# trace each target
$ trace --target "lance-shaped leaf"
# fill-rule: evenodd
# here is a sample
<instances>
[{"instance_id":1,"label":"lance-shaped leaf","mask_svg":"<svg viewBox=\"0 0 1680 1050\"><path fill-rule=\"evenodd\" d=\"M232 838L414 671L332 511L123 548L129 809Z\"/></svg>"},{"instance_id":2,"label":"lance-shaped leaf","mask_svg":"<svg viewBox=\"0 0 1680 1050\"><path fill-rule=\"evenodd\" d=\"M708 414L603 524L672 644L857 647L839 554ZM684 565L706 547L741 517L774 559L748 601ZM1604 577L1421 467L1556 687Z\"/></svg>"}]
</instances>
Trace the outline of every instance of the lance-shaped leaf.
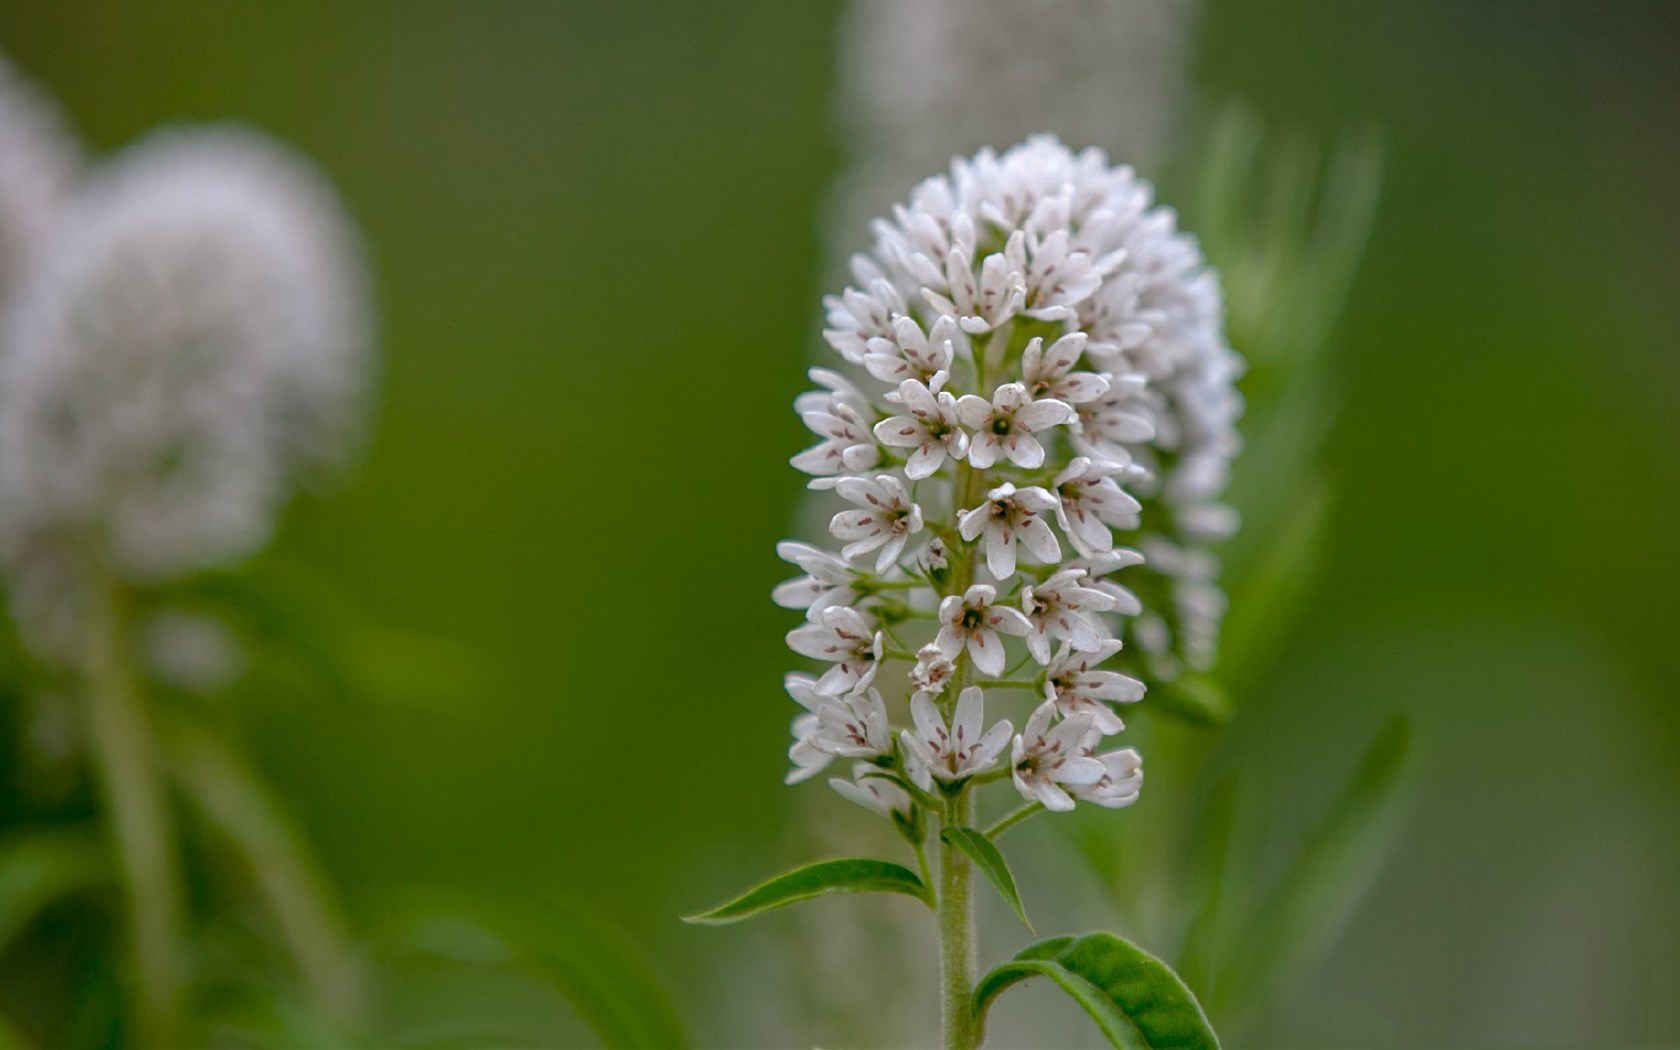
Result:
<instances>
[{"instance_id":1,"label":"lance-shaped leaf","mask_svg":"<svg viewBox=\"0 0 1680 1050\"><path fill-rule=\"evenodd\" d=\"M1193 993L1164 962L1113 934L1095 933L1075 938L1060 937L1026 948L1012 960L992 970L981 980L975 991L975 1012L982 1023L990 1003L1006 988L1034 976L1046 976L1080 1004L1116 1050L1218 1050L1220 1043Z\"/></svg>"},{"instance_id":2,"label":"lance-shaped leaf","mask_svg":"<svg viewBox=\"0 0 1680 1050\"><path fill-rule=\"evenodd\" d=\"M1309 837L1291 867L1238 940L1226 971L1218 976L1214 1009L1220 1018L1241 1017L1266 999L1272 990L1318 960L1327 952L1379 871L1398 834L1405 807L1405 775L1410 747L1410 722L1404 715L1396 715L1385 724L1365 751L1354 774L1326 817Z\"/></svg>"},{"instance_id":3,"label":"lance-shaped leaf","mask_svg":"<svg viewBox=\"0 0 1680 1050\"><path fill-rule=\"evenodd\" d=\"M869 858L843 858L810 864L775 877L732 900L705 911L682 917L684 921L697 924L719 925L738 921L789 904L837 892L896 892L913 896L932 906L932 893L915 873L898 864Z\"/></svg>"},{"instance_id":4,"label":"lance-shaped leaf","mask_svg":"<svg viewBox=\"0 0 1680 1050\"><path fill-rule=\"evenodd\" d=\"M1178 960L1178 971L1189 987L1211 1000L1214 965L1230 907L1226 884L1237 799L1235 776L1227 776L1216 785L1206 805L1194 837L1198 845L1201 888L1201 900L1185 936Z\"/></svg>"},{"instance_id":5,"label":"lance-shaped leaf","mask_svg":"<svg viewBox=\"0 0 1680 1050\"><path fill-rule=\"evenodd\" d=\"M1284 516L1270 542L1257 551L1233 591L1231 611L1221 631L1220 671L1231 681L1251 681L1295 619L1311 585L1316 581L1322 562L1332 500L1329 483L1320 478L1303 486L1292 509Z\"/></svg>"},{"instance_id":6,"label":"lance-shaped leaf","mask_svg":"<svg viewBox=\"0 0 1680 1050\"><path fill-rule=\"evenodd\" d=\"M940 834L942 840L962 850L976 865L1014 910L1029 932L1034 929L1025 912L1014 878L1001 852L982 832L962 825L943 828Z\"/></svg>"}]
</instances>

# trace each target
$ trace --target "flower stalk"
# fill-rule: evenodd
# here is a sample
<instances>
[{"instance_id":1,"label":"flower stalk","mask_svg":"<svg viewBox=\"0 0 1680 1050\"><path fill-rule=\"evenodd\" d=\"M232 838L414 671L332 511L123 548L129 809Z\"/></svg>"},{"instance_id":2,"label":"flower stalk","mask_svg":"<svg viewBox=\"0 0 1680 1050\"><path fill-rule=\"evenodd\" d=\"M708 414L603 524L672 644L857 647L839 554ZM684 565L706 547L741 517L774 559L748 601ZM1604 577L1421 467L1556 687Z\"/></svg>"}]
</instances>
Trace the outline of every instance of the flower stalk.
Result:
<instances>
[{"instance_id":1,"label":"flower stalk","mask_svg":"<svg viewBox=\"0 0 1680 1050\"><path fill-rule=\"evenodd\" d=\"M978 1034L972 993L978 977L978 949L975 904L972 891L972 863L964 852L951 843L942 841L940 857L941 875L938 914L940 937L940 973L943 1044L945 1050L970 1050L978 1045ZM974 799L971 790L965 785L947 804L945 821L948 826L968 826L973 821Z\"/></svg>"},{"instance_id":2,"label":"flower stalk","mask_svg":"<svg viewBox=\"0 0 1680 1050\"><path fill-rule=\"evenodd\" d=\"M127 603L121 587L110 583L90 590L83 668L89 738L126 897L132 947L132 978L138 996L139 1047L163 1049L179 1045L179 1013L184 974L182 943L183 907L174 833L152 730L137 689L130 661Z\"/></svg>"}]
</instances>

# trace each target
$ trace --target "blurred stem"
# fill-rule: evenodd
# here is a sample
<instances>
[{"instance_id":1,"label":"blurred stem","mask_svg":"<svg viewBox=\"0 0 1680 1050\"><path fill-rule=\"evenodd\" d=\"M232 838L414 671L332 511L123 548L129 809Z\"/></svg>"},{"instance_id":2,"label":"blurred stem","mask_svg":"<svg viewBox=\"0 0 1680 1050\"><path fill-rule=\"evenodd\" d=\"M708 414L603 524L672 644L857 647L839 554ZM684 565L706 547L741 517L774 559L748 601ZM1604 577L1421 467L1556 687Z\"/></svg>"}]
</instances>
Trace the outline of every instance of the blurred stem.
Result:
<instances>
[{"instance_id":1,"label":"blurred stem","mask_svg":"<svg viewBox=\"0 0 1680 1050\"><path fill-rule=\"evenodd\" d=\"M963 851L942 839L940 851L941 887L938 912L941 938L941 987L942 1021L945 1050L971 1050L978 1045L978 1032L973 1006L973 989L977 979L978 957L974 903L971 891L972 865ZM946 826L969 826L974 818L974 798L966 787L948 802Z\"/></svg>"},{"instance_id":2,"label":"blurred stem","mask_svg":"<svg viewBox=\"0 0 1680 1050\"><path fill-rule=\"evenodd\" d=\"M360 1009L362 984L359 964L333 906L327 883L311 860L302 836L254 770L214 734L185 720L174 720L168 735L172 768L185 796L243 857L323 1015L339 1022L352 1023Z\"/></svg>"},{"instance_id":3,"label":"blurred stem","mask_svg":"<svg viewBox=\"0 0 1680 1050\"><path fill-rule=\"evenodd\" d=\"M184 968L181 940L184 912L175 839L151 729L129 662L128 611L125 593L112 581L94 589L87 618L83 666L87 718L92 750L127 899L134 957L132 979L138 995L138 1046L167 1050L179 1046L179 1014Z\"/></svg>"}]
</instances>

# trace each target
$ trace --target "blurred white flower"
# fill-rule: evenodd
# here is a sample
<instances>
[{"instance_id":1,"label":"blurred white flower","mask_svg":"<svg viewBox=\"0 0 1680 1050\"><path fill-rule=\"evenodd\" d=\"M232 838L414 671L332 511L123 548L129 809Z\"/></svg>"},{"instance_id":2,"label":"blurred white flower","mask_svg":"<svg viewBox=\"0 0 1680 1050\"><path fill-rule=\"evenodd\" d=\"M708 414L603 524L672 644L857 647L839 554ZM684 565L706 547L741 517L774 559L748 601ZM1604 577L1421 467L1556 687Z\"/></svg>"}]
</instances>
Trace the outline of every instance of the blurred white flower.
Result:
<instances>
[{"instance_id":1,"label":"blurred white flower","mask_svg":"<svg viewBox=\"0 0 1680 1050\"><path fill-rule=\"evenodd\" d=\"M303 160L256 134L231 128L158 131L85 179L65 206L17 290L0 367L0 523L14 562L44 540L86 546L109 569L135 579L160 579L250 553L266 539L289 480L301 471L342 457L359 422L368 358L363 281L353 238L333 195Z\"/></svg>"},{"instance_id":2,"label":"blurred white flower","mask_svg":"<svg viewBox=\"0 0 1680 1050\"><path fill-rule=\"evenodd\" d=\"M197 692L214 692L232 683L244 671L244 654L238 641L221 621L206 615L177 610L164 610L149 618L144 627L144 646L152 672L167 684Z\"/></svg>"},{"instance_id":3,"label":"blurred white flower","mask_svg":"<svg viewBox=\"0 0 1680 1050\"><path fill-rule=\"evenodd\" d=\"M0 313L53 225L80 166L80 151L55 103L19 74L0 56Z\"/></svg>"}]
</instances>

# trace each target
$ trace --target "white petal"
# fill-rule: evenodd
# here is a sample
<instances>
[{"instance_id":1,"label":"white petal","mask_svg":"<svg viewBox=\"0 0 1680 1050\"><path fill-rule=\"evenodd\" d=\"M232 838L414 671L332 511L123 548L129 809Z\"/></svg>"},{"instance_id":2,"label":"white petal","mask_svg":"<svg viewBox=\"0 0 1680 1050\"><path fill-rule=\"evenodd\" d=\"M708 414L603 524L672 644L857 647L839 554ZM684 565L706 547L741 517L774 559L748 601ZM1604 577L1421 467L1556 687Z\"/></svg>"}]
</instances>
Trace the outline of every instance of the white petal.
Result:
<instances>
[{"instance_id":1,"label":"white petal","mask_svg":"<svg viewBox=\"0 0 1680 1050\"><path fill-rule=\"evenodd\" d=\"M1001 641L995 631L985 628L981 628L970 633L968 639L968 651L976 666L980 671L991 677L998 677L1005 667L1005 655Z\"/></svg>"},{"instance_id":2,"label":"white petal","mask_svg":"<svg viewBox=\"0 0 1680 1050\"><path fill-rule=\"evenodd\" d=\"M987 566L993 577L1001 582L1013 575L1016 565L1016 549L1014 537L1004 524L994 520L986 526L984 542Z\"/></svg>"},{"instance_id":3,"label":"white petal","mask_svg":"<svg viewBox=\"0 0 1680 1050\"><path fill-rule=\"evenodd\" d=\"M973 394L965 394L956 401L956 412L962 424L972 430L978 430L988 425L992 414L992 404L985 399Z\"/></svg>"},{"instance_id":4,"label":"white petal","mask_svg":"<svg viewBox=\"0 0 1680 1050\"><path fill-rule=\"evenodd\" d=\"M1019 529L1019 539L1040 563L1054 563L1061 558L1061 550L1053 532L1045 521L1041 518L1034 516L1022 522Z\"/></svg>"},{"instance_id":5,"label":"white petal","mask_svg":"<svg viewBox=\"0 0 1680 1050\"><path fill-rule=\"evenodd\" d=\"M1056 425L1069 423L1077 418L1077 414L1071 405L1057 399L1045 398L1030 402L1019 409L1015 416L1016 424L1030 431L1040 431Z\"/></svg>"}]
</instances>

